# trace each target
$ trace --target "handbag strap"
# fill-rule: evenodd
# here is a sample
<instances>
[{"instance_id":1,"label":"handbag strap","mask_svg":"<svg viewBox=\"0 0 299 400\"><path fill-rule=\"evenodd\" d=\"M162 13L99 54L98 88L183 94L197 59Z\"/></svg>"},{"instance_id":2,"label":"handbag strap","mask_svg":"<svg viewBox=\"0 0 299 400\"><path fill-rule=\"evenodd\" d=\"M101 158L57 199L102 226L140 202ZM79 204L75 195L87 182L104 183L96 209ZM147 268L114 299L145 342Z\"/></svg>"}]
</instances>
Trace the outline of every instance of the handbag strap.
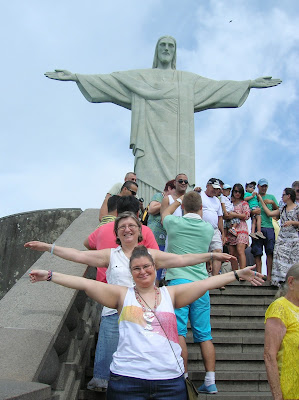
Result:
<instances>
[{"instance_id":1,"label":"handbag strap","mask_svg":"<svg viewBox=\"0 0 299 400\"><path fill-rule=\"evenodd\" d=\"M171 343L165 330L159 319L156 314L154 310L151 309L151 308L139 293L140 298L141 298L150 311L153 313L162 329L167 339L172 351L174 355L178 365L183 375L184 373L184 372L181 367L181 366L178 361L177 357L175 353Z\"/></svg>"}]
</instances>

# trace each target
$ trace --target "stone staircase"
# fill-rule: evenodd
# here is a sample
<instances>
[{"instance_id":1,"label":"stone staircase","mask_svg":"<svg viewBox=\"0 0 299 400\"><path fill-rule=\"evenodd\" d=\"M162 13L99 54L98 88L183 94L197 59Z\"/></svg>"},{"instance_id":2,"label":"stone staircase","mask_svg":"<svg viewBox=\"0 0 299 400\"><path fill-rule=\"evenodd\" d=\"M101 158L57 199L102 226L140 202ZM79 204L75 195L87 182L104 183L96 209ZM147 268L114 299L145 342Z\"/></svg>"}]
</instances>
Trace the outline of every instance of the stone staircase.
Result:
<instances>
[{"instance_id":1,"label":"stone staircase","mask_svg":"<svg viewBox=\"0 0 299 400\"><path fill-rule=\"evenodd\" d=\"M246 282L235 282L226 286L226 290L222 291L217 289L210 292L211 302L211 318L213 342L216 350L216 380L218 391L217 395L211 395L199 394L199 400L211 400L214 396L219 400L227 400L231 399L242 400L271 400L272 396L269 389L263 358L264 328L264 317L267 306L271 303L276 292L267 282L261 287L254 287ZM189 376L197 387L203 382L205 373L199 345L193 343L191 330L189 326L187 337L189 360L188 366ZM86 390L86 383L78 395L80 400L97 400L106 399L105 394ZM86 382L92 377L92 365L86 369Z\"/></svg>"},{"instance_id":2,"label":"stone staircase","mask_svg":"<svg viewBox=\"0 0 299 400\"><path fill-rule=\"evenodd\" d=\"M225 291L216 290L210 291L211 303L211 320L213 341L216 351L216 381L218 390L217 399L226 400L230 399L251 400L259 399L264 400L272 399L267 379L263 358L264 328L264 317L267 306L271 303L276 292L267 282L261 287L254 287L246 282L235 282L227 286ZM199 345L193 343L192 333L188 332L187 339L189 355L189 376L198 388L203 381L205 373ZM199 400L211 399L211 395L199 394Z\"/></svg>"}]
</instances>

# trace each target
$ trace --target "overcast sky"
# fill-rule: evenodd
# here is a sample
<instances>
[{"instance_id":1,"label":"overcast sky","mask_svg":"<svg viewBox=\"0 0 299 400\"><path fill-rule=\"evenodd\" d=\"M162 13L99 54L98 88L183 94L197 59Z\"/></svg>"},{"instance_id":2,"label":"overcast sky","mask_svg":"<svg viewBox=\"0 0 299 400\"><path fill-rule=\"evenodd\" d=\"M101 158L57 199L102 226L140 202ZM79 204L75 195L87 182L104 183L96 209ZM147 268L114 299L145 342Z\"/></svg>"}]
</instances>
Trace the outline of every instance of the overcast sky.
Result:
<instances>
[{"instance_id":1,"label":"overcast sky","mask_svg":"<svg viewBox=\"0 0 299 400\"><path fill-rule=\"evenodd\" d=\"M88 0L84 2L75 0L45 2L38 0L13 0L2 3L0 31L2 40L1 85L1 139L0 170L1 178L0 217L26 211L51 208L78 207L83 209L99 207L108 189L116 182L122 181L126 172L133 169L134 159L129 149L130 111L112 104L92 104L86 101L74 83L54 81L44 77L44 72L60 68L79 73L101 73L151 67L156 42L159 37L166 34L174 36L177 40L177 69L189 71L213 79L247 80L263 76L271 76L282 79L283 83L278 87L260 90L253 89L244 105L238 109L210 110L195 114L196 158L196 184L204 187L209 177L218 177L230 184L266 177L269 181L269 193L275 194L279 200L284 187L299 179L298 158L298 80L299 2L295 0L190 0L104 1Z\"/></svg>"}]
</instances>

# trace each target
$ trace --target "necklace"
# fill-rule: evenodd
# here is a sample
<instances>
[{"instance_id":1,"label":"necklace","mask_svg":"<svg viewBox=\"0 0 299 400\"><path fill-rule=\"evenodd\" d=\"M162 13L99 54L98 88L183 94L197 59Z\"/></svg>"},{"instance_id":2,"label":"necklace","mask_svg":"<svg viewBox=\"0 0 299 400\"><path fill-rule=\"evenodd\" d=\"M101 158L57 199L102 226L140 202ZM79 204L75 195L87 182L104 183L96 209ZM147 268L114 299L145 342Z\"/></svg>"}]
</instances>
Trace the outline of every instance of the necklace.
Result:
<instances>
[{"instance_id":1,"label":"necklace","mask_svg":"<svg viewBox=\"0 0 299 400\"><path fill-rule=\"evenodd\" d=\"M154 319L156 308L157 310L158 298L160 293L159 289L155 286L154 285L155 297L154 309L152 310L145 301L139 293L135 285L134 287L135 295L136 299L141 306L143 313L143 317L147 325L146 325L144 329L149 331L153 330L152 323ZM148 308L145 307L143 303L145 303L147 307Z\"/></svg>"}]
</instances>

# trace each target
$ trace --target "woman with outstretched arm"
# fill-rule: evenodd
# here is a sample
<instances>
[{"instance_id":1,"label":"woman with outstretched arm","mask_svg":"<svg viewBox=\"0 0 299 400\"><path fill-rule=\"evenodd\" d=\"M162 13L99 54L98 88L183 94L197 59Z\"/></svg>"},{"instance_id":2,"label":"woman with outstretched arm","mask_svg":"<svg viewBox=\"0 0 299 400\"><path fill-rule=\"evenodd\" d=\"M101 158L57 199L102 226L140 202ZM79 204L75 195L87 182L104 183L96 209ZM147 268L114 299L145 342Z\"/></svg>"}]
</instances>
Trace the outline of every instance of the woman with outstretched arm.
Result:
<instances>
[{"instance_id":1,"label":"woman with outstretched arm","mask_svg":"<svg viewBox=\"0 0 299 400\"><path fill-rule=\"evenodd\" d=\"M131 252L129 268L136 286L128 288L123 286L106 284L96 281L45 270L33 270L30 274L31 282L50 281L63 286L85 291L87 295L105 306L118 310L120 335L117 349L110 366L110 377L107 393L107 400L119 400L125 398L129 400L149 399L154 390L157 395L156 399L174 398L178 400L187 400L187 394L184 377L184 369L179 342L174 308L179 308L191 303L209 290L222 286L241 278L249 281L255 286L263 284L262 275L253 270L254 266L209 278L205 280L174 286L158 288L155 286L156 270L154 258L144 246L138 246Z\"/></svg>"}]
</instances>

